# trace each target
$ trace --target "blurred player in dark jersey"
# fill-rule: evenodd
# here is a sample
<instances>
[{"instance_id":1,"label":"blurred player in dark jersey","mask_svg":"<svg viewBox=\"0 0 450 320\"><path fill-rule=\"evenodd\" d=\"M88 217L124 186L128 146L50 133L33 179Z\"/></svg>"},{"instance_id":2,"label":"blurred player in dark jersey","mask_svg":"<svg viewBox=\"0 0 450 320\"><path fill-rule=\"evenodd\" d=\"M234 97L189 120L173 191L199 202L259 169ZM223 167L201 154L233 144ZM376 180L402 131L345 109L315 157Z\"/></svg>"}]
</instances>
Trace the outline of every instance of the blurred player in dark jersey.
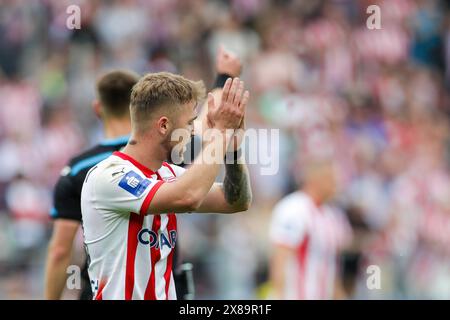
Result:
<instances>
[{"instance_id":1,"label":"blurred player in dark jersey","mask_svg":"<svg viewBox=\"0 0 450 320\"><path fill-rule=\"evenodd\" d=\"M48 251L45 286L45 298L50 299L60 299L64 289L67 277L67 268L71 260L72 248L75 236L81 223L81 217L80 198L83 180L90 168L127 144L129 132L131 131L129 108L131 89L140 77L136 74L123 71L115 71L107 74L98 81L97 88L98 99L93 103L94 111L104 124L104 133L106 140L89 150L71 159L68 166L62 170L61 176L56 185L54 193L54 207L51 213L54 223L53 232ZM212 93L216 99L220 99L222 88L227 78L239 76L241 71L241 62L234 54L225 50L221 47L218 52L216 63L217 78L214 84ZM189 271L189 264L183 264L177 268L177 254L175 254L173 263L174 269L179 271L175 273L175 279L178 299L192 298L193 293L192 282ZM87 262L82 271L82 287L80 299L92 299L91 285L88 277ZM199 121L206 120L206 108L202 109Z\"/></svg>"},{"instance_id":2,"label":"blurred player in dark jersey","mask_svg":"<svg viewBox=\"0 0 450 320\"><path fill-rule=\"evenodd\" d=\"M97 84L97 98L93 103L94 112L103 122L105 140L99 144L71 159L68 166L63 169L54 191L54 206L51 213L54 223L53 232L48 251L45 286L45 298L50 299L60 299L65 286L67 275L66 270L70 263L73 243L81 222L80 196L83 182L86 174L90 168L127 144L130 130L130 122L129 107L131 90L133 86L139 79L139 75L126 71L112 71L100 78ZM82 290L80 299L91 299L92 295L86 265L82 271Z\"/></svg>"}]
</instances>

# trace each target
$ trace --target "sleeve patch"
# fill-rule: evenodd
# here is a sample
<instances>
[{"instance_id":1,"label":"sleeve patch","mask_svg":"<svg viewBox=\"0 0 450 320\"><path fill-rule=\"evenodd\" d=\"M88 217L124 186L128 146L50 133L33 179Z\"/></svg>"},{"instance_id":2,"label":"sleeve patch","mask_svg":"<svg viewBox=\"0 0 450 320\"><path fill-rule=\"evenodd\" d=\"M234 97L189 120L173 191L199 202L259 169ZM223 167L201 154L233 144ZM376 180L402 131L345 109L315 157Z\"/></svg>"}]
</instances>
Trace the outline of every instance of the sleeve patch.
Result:
<instances>
[{"instance_id":1,"label":"sleeve patch","mask_svg":"<svg viewBox=\"0 0 450 320\"><path fill-rule=\"evenodd\" d=\"M119 187L120 187L137 197L138 197L143 194L143 193L147 188L150 184L150 180L149 179L145 179L143 178L135 172L134 171L130 171L123 177L119 183Z\"/></svg>"}]
</instances>

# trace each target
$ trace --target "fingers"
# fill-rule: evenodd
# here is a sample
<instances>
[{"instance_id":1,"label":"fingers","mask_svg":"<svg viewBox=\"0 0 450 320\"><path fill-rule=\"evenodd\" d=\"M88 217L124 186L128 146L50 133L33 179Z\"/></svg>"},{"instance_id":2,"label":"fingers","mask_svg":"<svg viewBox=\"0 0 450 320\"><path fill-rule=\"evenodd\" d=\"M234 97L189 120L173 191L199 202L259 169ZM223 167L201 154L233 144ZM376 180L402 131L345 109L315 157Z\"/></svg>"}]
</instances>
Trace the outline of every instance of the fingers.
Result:
<instances>
[{"instance_id":1,"label":"fingers","mask_svg":"<svg viewBox=\"0 0 450 320\"><path fill-rule=\"evenodd\" d=\"M246 108L249 100L250 95L248 90L246 90L243 95L242 99L241 99L239 107L243 110L245 111Z\"/></svg>"},{"instance_id":2,"label":"fingers","mask_svg":"<svg viewBox=\"0 0 450 320\"><path fill-rule=\"evenodd\" d=\"M236 93L238 89L239 83L240 83L239 78L238 79L237 77L233 79L230 90L228 94L227 99L226 101L232 105L235 99Z\"/></svg>"},{"instance_id":3,"label":"fingers","mask_svg":"<svg viewBox=\"0 0 450 320\"><path fill-rule=\"evenodd\" d=\"M239 106L240 101L242 94L244 90L244 82L242 81L240 81L234 98L233 103L234 104L237 106Z\"/></svg>"},{"instance_id":4,"label":"fingers","mask_svg":"<svg viewBox=\"0 0 450 320\"><path fill-rule=\"evenodd\" d=\"M224 87L223 88L222 97L222 101L227 101L231 86L232 82L232 79L230 78L228 78L225 83Z\"/></svg>"},{"instance_id":5,"label":"fingers","mask_svg":"<svg viewBox=\"0 0 450 320\"><path fill-rule=\"evenodd\" d=\"M213 97L212 93L208 93L207 99L208 103L208 111L211 112L213 111L215 107L214 100L214 95Z\"/></svg>"}]
</instances>

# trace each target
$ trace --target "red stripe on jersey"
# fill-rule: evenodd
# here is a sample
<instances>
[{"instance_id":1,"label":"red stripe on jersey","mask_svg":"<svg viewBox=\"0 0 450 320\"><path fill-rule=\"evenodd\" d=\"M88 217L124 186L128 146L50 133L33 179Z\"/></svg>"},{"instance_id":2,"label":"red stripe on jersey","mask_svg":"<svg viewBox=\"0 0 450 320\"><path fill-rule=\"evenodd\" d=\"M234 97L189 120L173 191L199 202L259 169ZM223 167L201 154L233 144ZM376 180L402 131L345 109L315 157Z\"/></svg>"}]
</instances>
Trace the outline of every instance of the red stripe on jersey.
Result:
<instances>
[{"instance_id":1,"label":"red stripe on jersey","mask_svg":"<svg viewBox=\"0 0 450 320\"><path fill-rule=\"evenodd\" d=\"M128 232L127 251L126 264L125 287L125 300L131 300L132 298L134 286L135 260L138 243L138 234L141 229L143 224L144 216L134 213L130 213Z\"/></svg>"},{"instance_id":2,"label":"red stripe on jersey","mask_svg":"<svg viewBox=\"0 0 450 320\"><path fill-rule=\"evenodd\" d=\"M174 249L175 243L170 243L172 244L172 248L168 258L166 270L164 275L165 281L165 286L166 300L168 300L168 294L169 290L172 271L173 257L174 253ZM176 231L177 227L177 223L176 216L173 212L172 214L168 214L169 219L167 228L169 237L171 240L170 232L172 231Z\"/></svg>"},{"instance_id":3,"label":"red stripe on jersey","mask_svg":"<svg viewBox=\"0 0 450 320\"><path fill-rule=\"evenodd\" d=\"M103 300L102 294L103 292L103 290L107 282L108 281L104 280L100 282L98 290L96 295L95 300Z\"/></svg>"},{"instance_id":4,"label":"red stripe on jersey","mask_svg":"<svg viewBox=\"0 0 450 320\"><path fill-rule=\"evenodd\" d=\"M160 250L154 246L150 248L151 263L152 267L151 272L147 286L144 295L144 300L156 300L155 279L155 268L156 264L160 259ZM153 221L152 227L152 231L157 235L159 235L159 231L161 223L161 215L155 215Z\"/></svg>"},{"instance_id":5,"label":"red stripe on jersey","mask_svg":"<svg viewBox=\"0 0 450 320\"><path fill-rule=\"evenodd\" d=\"M176 178L176 175L173 169L167 162L163 162L163 165L169 169Z\"/></svg>"},{"instance_id":6,"label":"red stripe on jersey","mask_svg":"<svg viewBox=\"0 0 450 320\"><path fill-rule=\"evenodd\" d=\"M298 248L298 252L299 274L299 299L302 300L306 298L306 264L308 253L309 241L309 237L307 234Z\"/></svg>"},{"instance_id":7,"label":"red stripe on jersey","mask_svg":"<svg viewBox=\"0 0 450 320\"><path fill-rule=\"evenodd\" d=\"M151 202L156 192L161 186L161 185L165 182L161 180L156 183L150 191L149 193L144 200L140 210L140 214L143 215L147 215L147 212Z\"/></svg>"}]
</instances>

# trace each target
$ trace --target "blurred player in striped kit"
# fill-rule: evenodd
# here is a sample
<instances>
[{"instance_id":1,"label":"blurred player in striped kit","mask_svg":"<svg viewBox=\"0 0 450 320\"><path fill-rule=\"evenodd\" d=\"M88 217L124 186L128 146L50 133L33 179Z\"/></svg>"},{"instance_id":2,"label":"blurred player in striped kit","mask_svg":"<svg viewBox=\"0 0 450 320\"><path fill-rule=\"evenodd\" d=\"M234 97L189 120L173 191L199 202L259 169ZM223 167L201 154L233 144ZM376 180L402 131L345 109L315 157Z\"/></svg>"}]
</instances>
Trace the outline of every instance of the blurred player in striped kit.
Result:
<instances>
[{"instance_id":1,"label":"blurred player in striped kit","mask_svg":"<svg viewBox=\"0 0 450 320\"><path fill-rule=\"evenodd\" d=\"M337 276L338 268L337 257L339 252L351 241L351 229L343 213L327 203L333 198L336 191L336 178L332 161L322 159L310 160L302 166L301 189L286 196L275 206L270 227L270 238L273 245L273 250L270 269L273 299L331 299L336 298L341 287Z\"/></svg>"}]
</instances>

